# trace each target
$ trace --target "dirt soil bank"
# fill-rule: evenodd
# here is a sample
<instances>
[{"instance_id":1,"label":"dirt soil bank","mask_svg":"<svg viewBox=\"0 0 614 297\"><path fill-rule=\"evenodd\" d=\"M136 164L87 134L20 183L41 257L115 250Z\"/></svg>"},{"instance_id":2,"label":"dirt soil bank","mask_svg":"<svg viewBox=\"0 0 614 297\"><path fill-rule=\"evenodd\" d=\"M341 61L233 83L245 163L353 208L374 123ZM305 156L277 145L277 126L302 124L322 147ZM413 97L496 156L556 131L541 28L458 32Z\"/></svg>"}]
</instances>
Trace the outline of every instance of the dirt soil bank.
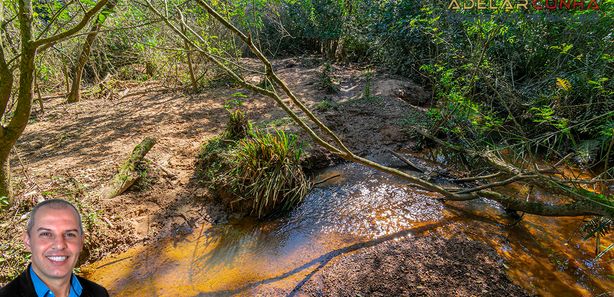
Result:
<instances>
[{"instance_id":1,"label":"dirt soil bank","mask_svg":"<svg viewBox=\"0 0 614 297\"><path fill-rule=\"evenodd\" d=\"M506 275L500 258L493 249L480 242L459 238L444 239L434 235L417 238L408 237L397 241L392 240L364 249L357 253L342 258L337 262L318 271L298 292L311 296L529 296L524 290L511 282Z\"/></svg>"},{"instance_id":2,"label":"dirt soil bank","mask_svg":"<svg viewBox=\"0 0 614 297\"><path fill-rule=\"evenodd\" d=\"M123 83L118 85L118 92L127 94L120 98L88 98L74 105L64 105L62 97L45 101L45 113L34 110L33 119L17 146L19 157L12 160L19 205L8 212L1 231L24 222L20 217L38 200L54 196L79 202L89 227L82 263L90 263L112 254L116 254L138 244L149 244L161 237L179 237L204 224L225 223L227 214L213 203L206 189L194 182L195 160L202 142L222 131L227 115L224 104L236 91L249 92L233 87L221 87L193 95L167 89L158 84ZM459 238L448 240L433 236L388 241L336 259L313 274L293 292L299 295L328 296L525 296L524 292L507 279L501 259L486 244ZM320 62L290 59L275 62L275 66L293 90L331 126L358 154L389 163L400 163L387 151L404 149L412 145L410 136L404 132L401 124L412 110L420 110L415 105L427 104L425 91L409 82L381 75L366 79L364 70L358 67L336 68L333 73L341 91L329 95L319 87ZM97 195L135 145L147 136L154 136L159 140L147 157L151 160L151 179L139 189L133 189L115 198L104 200ZM258 126L295 129L283 112L270 101L251 95L243 104ZM2 244L12 249L18 247L19 237L13 232L2 232ZM317 158L325 161L314 166L324 166L332 162L327 156L312 149ZM263 290L256 293L266 295L283 295L287 293ZM3 269L1 277L13 273ZM367 83L371 92L365 97Z\"/></svg>"}]
</instances>

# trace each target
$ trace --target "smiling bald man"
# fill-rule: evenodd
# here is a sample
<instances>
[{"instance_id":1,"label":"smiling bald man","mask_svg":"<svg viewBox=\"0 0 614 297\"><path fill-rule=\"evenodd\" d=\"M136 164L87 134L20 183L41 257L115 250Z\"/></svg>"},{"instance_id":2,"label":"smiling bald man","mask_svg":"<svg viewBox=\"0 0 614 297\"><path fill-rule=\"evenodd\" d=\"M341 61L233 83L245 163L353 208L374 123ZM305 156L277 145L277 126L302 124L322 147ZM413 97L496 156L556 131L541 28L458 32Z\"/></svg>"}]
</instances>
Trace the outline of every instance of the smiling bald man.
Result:
<instances>
[{"instance_id":1,"label":"smiling bald man","mask_svg":"<svg viewBox=\"0 0 614 297\"><path fill-rule=\"evenodd\" d=\"M109 295L106 289L99 285L73 274L73 271L83 247L83 231L81 217L76 208L69 202L59 199L52 199L41 202L33 208L27 226L27 231L24 235L24 242L27 248L31 253L31 263L25 271L18 277L0 290L0 297L100 297L108 297Z\"/></svg>"}]
</instances>

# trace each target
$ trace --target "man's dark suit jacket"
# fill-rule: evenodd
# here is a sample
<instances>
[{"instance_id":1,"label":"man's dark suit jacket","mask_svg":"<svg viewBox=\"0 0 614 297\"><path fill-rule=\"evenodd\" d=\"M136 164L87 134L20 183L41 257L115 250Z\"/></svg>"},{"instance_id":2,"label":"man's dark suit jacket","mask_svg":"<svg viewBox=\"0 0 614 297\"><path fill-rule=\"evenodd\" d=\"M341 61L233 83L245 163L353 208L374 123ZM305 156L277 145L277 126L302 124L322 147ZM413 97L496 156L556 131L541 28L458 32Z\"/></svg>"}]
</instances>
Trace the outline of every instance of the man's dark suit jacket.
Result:
<instances>
[{"instance_id":1,"label":"man's dark suit jacket","mask_svg":"<svg viewBox=\"0 0 614 297\"><path fill-rule=\"evenodd\" d=\"M30 271L29 266L23 273L4 287L0 289L0 297L37 297L31 277L29 271ZM107 290L101 286L95 283L78 276L77 277L83 289L81 297L109 297Z\"/></svg>"}]
</instances>

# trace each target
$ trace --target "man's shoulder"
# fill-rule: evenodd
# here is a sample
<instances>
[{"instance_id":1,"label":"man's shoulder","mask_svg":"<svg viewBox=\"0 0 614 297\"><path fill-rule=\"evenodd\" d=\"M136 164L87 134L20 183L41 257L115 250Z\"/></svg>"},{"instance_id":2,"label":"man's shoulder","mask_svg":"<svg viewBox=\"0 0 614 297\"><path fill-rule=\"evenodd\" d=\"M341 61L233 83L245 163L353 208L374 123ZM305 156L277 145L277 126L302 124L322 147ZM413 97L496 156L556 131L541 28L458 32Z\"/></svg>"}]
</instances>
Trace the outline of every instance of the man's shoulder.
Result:
<instances>
[{"instance_id":1,"label":"man's shoulder","mask_svg":"<svg viewBox=\"0 0 614 297\"><path fill-rule=\"evenodd\" d=\"M23 279L21 279L25 276L22 274L7 284L3 287L0 288L0 297L6 297L25 296L25 294L23 286Z\"/></svg>"},{"instance_id":2,"label":"man's shoulder","mask_svg":"<svg viewBox=\"0 0 614 297\"><path fill-rule=\"evenodd\" d=\"M87 291L87 296L88 296L97 297L108 297L109 295L106 289L98 284L79 276L77 276L79 282L83 288L83 297Z\"/></svg>"},{"instance_id":3,"label":"man's shoulder","mask_svg":"<svg viewBox=\"0 0 614 297\"><path fill-rule=\"evenodd\" d=\"M0 288L0 297L18 296L19 288L18 280L16 278L5 286Z\"/></svg>"}]
</instances>

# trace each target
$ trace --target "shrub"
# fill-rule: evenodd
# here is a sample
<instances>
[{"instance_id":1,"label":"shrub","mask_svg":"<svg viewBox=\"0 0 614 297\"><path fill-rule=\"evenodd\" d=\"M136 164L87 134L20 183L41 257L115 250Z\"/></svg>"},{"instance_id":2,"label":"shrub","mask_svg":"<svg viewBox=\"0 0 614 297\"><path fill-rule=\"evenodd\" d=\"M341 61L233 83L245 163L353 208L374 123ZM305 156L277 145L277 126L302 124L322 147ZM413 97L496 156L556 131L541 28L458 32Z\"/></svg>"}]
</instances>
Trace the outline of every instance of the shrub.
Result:
<instances>
[{"instance_id":1,"label":"shrub","mask_svg":"<svg viewBox=\"0 0 614 297\"><path fill-rule=\"evenodd\" d=\"M233 210L241 213L245 213L261 218L282 211L286 211L302 201L309 188L309 183L300 165L302 150L296 136L279 130L269 133L260 132L251 130L251 125L242 112L233 112L235 120L230 120L226 131L222 136L211 139L201 149L198 159L198 174L202 181L207 184L224 204Z\"/></svg>"},{"instance_id":2,"label":"shrub","mask_svg":"<svg viewBox=\"0 0 614 297\"><path fill-rule=\"evenodd\" d=\"M327 62L322 66L322 70L318 78L318 84L321 89L330 94L338 93L339 89L339 88L337 84L334 80L333 75L334 68L331 64Z\"/></svg>"},{"instance_id":3,"label":"shrub","mask_svg":"<svg viewBox=\"0 0 614 297\"><path fill-rule=\"evenodd\" d=\"M230 140L238 140L247 137L252 131L252 126L248 119L244 111L238 110L230 112L229 119L225 129L223 137Z\"/></svg>"},{"instance_id":4,"label":"shrub","mask_svg":"<svg viewBox=\"0 0 614 297\"><path fill-rule=\"evenodd\" d=\"M302 151L295 136L278 130L275 134L256 132L253 136L240 141L233 155L233 170L229 173L232 177L232 188L238 198L230 203L233 204L238 203L241 208L247 208L250 214L261 217L277 210L286 211L302 201L307 192L309 187L307 179L300 165L300 158Z\"/></svg>"}]
</instances>

